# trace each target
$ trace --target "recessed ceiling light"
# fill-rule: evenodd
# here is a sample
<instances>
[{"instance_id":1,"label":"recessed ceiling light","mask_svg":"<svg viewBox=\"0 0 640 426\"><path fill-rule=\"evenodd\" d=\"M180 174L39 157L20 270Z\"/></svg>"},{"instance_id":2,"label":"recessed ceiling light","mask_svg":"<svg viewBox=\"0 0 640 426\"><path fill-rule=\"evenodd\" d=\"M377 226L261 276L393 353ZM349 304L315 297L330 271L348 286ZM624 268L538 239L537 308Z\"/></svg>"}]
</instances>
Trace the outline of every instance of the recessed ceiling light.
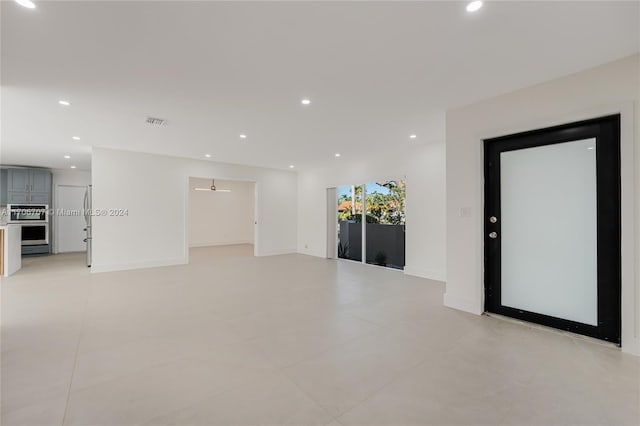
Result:
<instances>
[{"instance_id":1,"label":"recessed ceiling light","mask_svg":"<svg viewBox=\"0 0 640 426\"><path fill-rule=\"evenodd\" d=\"M76 167L77 166L73 165L69 167L72 169L76 169Z\"/></svg>"},{"instance_id":2,"label":"recessed ceiling light","mask_svg":"<svg viewBox=\"0 0 640 426\"><path fill-rule=\"evenodd\" d=\"M72 157L68 155L64 155L65 160L66 159L70 159Z\"/></svg>"},{"instance_id":3,"label":"recessed ceiling light","mask_svg":"<svg viewBox=\"0 0 640 426\"><path fill-rule=\"evenodd\" d=\"M411 139L416 139L417 137L417 135L416 134L412 134L408 137Z\"/></svg>"},{"instance_id":4,"label":"recessed ceiling light","mask_svg":"<svg viewBox=\"0 0 640 426\"><path fill-rule=\"evenodd\" d=\"M59 100L58 103L63 106L69 106L72 104L69 101L65 100Z\"/></svg>"},{"instance_id":5,"label":"recessed ceiling light","mask_svg":"<svg viewBox=\"0 0 640 426\"><path fill-rule=\"evenodd\" d=\"M289 165L290 170L291 169L295 168L295 166L293 165Z\"/></svg>"},{"instance_id":6,"label":"recessed ceiling light","mask_svg":"<svg viewBox=\"0 0 640 426\"><path fill-rule=\"evenodd\" d=\"M301 100L301 103L304 105L309 105L311 102L311 100L307 98L305 98Z\"/></svg>"},{"instance_id":7,"label":"recessed ceiling light","mask_svg":"<svg viewBox=\"0 0 640 426\"><path fill-rule=\"evenodd\" d=\"M29 0L15 0L18 4L26 8L33 9L37 6L31 1Z\"/></svg>"},{"instance_id":8,"label":"recessed ceiling light","mask_svg":"<svg viewBox=\"0 0 640 426\"><path fill-rule=\"evenodd\" d=\"M245 134L241 134L238 136L242 139L246 139L247 137L247 135Z\"/></svg>"},{"instance_id":9,"label":"recessed ceiling light","mask_svg":"<svg viewBox=\"0 0 640 426\"><path fill-rule=\"evenodd\" d=\"M211 158L211 154L205 154L206 159L207 158Z\"/></svg>"},{"instance_id":10,"label":"recessed ceiling light","mask_svg":"<svg viewBox=\"0 0 640 426\"><path fill-rule=\"evenodd\" d=\"M483 1L476 0L471 2L467 5L466 10L469 12L475 12L479 10L483 5Z\"/></svg>"},{"instance_id":11,"label":"recessed ceiling light","mask_svg":"<svg viewBox=\"0 0 640 426\"><path fill-rule=\"evenodd\" d=\"M335 153L335 157L341 157L341 154L339 153Z\"/></svg>"},{"instance_id":12,"label":"recessed ceiling light","mask_svg":"<svg viewBox=\"0 0 640 426\"><path fill-rule=\"evenodd\" d=\"M72 136L72 139L76 141L79 141L80 139L80 137L78 136Z\"/></svg>"}]
</instances>

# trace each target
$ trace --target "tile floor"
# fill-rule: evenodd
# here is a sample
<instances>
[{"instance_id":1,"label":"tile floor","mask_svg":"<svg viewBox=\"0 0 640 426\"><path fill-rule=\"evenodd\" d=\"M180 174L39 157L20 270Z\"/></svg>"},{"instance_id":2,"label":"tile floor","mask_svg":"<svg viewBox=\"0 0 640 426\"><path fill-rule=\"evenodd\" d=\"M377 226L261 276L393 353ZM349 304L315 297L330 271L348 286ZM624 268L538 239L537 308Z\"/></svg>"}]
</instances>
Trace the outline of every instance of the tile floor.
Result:
<instances>
[{"instance_id":1,"label":"tile floor","mask_svg":"<svg viewBox=\"0 0 640 426\"><path fill-rule=\"evenodd\" d=\"M489 317L468 315L442 306L443 284L407 276L398 271L296 255L254 258L249 247L193 249L190 265L91 275L83 265L83 255L73 254L26 260L23 270L2 282L2 425L14 425L532 425L640 425L640 359L599 343Z\"/></svg>"}]
</instances>

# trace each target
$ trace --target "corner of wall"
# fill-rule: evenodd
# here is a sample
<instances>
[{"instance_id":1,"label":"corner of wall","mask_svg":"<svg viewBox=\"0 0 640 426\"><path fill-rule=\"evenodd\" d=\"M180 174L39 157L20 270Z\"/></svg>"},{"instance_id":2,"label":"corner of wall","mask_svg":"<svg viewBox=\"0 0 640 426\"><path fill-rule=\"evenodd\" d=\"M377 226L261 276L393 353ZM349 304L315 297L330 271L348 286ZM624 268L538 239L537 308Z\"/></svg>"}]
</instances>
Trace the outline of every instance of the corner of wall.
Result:
<instances>
[{"instance_id":1,"label":"corner of wall","mask_svg":"<svg viewBox=\"0 0 640 426\"><path fill-rule=\"evenodd\" d=\"M632 337L625 339L623 335L622 345L621 348L622 352L637 356L640 356L640 339L636 337Z\"/></svg>"},{"instance_id":2,"label":"corner of wall","mask_svg":"<svg viewBox=\"0 0 640 426\"><path fill-rule=\"evenodd\" d=\"M90 273L98 273L120 271L127 270L151 268L169 266L174 266L188 264L188 258L180 258L178 259L172 259L156 261L149 261L132 263L122 264L106 264L102 265L98 264L92 264L90 268Z\"/></svg>"},{"instance_id":3,"label":"corner of wall","mask_svg":"<svg viewBox=\"0 0 640 426\"><path fill-rule=\"evenodd\" d=\"M463 311L477 315L481 315L483 312L482 308L475 301L455 296L450 293L444 293L443 304L447 307Z\"/></svg>"},{"instance_id":4,"label":"corner of wall","mask_svg":"<svg viewBox=\"0 0 640 426\"><path fill-rule=\"evenodd\" d=\"M299 246L296 252L299 254L321 258L327 258L327 256L317 250L313 250L308 248L300 247Z\"/></svg>"},{"instance_id":5,"label":"corner of wall","mask_svg":"<svg viewBox=\"0 0 640 426\"><path fill-rule=\"evenodd\" d=\"M418 277L441 282L446 282L446 274L444 271L432 269L425 269L417 267L405 266L404 270L404 274L407 275Z\"/></svg>"},{"instance_id":6,"label":"corner of wall","mask_svg":"<svg viewBox=\"0 0 640 426\"><path fill-rule=\"evenodd\" d=\"M277 255L294 254L298 253L298 250L295 248L291 248L289 249L275 250L261 251L255 254L258 257L273 256Z\"/></svg>"}]
</instances>

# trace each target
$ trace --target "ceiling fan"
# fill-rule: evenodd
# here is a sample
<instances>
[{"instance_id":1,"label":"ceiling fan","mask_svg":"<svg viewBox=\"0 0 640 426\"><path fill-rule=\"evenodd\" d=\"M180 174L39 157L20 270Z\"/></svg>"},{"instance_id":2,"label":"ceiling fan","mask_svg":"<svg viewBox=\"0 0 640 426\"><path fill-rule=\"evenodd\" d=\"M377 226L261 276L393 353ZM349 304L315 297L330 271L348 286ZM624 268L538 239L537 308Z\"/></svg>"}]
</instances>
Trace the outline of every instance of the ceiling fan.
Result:
<instances>
[{"instance_id":1,"label":"ceiling fan","mask_svg":"<svg viewBox=\"0 0 640 426\"><path fill-rule=\"evenodd\" d=\"M198 191L202 191L221 192L231 192L231 190L229 189L217 189L215 185L215 181L216 180L212 179L212 185L208 188L202 188L198 187L194 188L194 190Z\"/></svg>"}]
</instances>

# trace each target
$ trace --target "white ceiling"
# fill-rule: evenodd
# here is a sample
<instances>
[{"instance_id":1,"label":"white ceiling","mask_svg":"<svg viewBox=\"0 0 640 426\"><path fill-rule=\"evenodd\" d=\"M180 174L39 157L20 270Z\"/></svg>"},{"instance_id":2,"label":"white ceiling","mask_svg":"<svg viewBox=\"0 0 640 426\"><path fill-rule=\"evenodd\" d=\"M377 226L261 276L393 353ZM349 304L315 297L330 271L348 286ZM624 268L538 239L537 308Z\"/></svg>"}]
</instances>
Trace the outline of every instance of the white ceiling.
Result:
<instances>
[{"instance_id":1,"label":"white ceiling","mask_svg":"<svg viewBox=\"0 0 640 426\"><path fill-rule=\"evenodd\" d=\"M294 163L298 169L334 163L336 151L348 158L373 150L387 149L444 139L444 110L606 63L639 51L639 2L488 2L476 15L465 12L465 2L146 2L47 2L34 0L38 7L30 11L9 0L1 3L2 68L1 163L89 169L91 145L203 159L206 152L216 161L284 168ZM154 128L144 123L147 115L168 119L168 126ZM302 97L309 97L313 103L305 108L299 103ZM71 107L58 106L58 99L69 99ZM81 136L81 142L71 141L73 135ZM409 143L410 133L419 137ZM246 141L237 135L247 133Z\"/></svg>"}]
</instances>

